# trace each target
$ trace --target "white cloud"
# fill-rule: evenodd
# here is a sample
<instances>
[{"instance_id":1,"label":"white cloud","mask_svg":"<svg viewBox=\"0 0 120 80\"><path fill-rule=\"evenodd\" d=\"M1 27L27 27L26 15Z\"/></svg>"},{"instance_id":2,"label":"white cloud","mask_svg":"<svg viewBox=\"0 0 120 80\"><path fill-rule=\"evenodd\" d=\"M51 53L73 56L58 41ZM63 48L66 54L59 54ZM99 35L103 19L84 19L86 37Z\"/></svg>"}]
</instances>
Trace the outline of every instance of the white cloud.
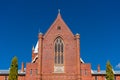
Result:
<instances>
[{"instance_id":1,"label":"white cloud","mask_svg":"<svg viewBox=\"0 0 120 80\"><path fill-rule=\"evenodd\" d=\"M120 69L120 64L119 62L116 66L117 69Z\"/></svg>"}]
</instances>

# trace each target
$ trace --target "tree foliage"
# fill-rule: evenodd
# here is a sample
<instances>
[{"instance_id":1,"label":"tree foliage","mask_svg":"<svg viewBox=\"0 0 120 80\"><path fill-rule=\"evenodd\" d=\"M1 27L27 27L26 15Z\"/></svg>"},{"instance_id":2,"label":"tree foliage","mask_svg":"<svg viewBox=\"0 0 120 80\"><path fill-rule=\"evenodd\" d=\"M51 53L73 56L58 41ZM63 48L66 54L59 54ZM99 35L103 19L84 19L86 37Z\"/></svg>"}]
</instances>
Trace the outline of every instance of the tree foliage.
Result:
<instances>
[{"instance_id":1,"label":"tree foliage","mask_svg":"<svg viewBox=\"0 0 120 80\"><path fill-rule=\"evenodd\" d=\"M13 57L10 67L9 76L9 80L18 80L18 60L16 56L14 57Z\"/></svg>"},{"instance_id":2,"label":"tree foliage","mask_svg":"<svg viewBox=\"0 0 120 80\"><path fill-rule=\"evenodd\" d=\"M112 67L109 60L108 62L107 60L106 69L106 80L114 80L114 75Z\"/></svg>"}]
</instances>

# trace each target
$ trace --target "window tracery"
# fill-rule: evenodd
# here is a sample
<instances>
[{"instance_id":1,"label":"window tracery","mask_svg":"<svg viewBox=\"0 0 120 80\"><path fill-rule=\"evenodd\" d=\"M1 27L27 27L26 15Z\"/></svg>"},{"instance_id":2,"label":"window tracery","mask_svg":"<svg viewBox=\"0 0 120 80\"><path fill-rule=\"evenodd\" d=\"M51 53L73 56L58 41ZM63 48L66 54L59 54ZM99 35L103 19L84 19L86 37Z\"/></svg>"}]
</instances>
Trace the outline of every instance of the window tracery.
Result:
<instances>
[{"instance_id":1,"label":"window tracery","mask_svg":"<svg viewBox=\"0 0 120 80\"><path fill-rule=\"evenodd\" d=\"M63 41L59 36L55 41L55 65L63 65L64 61L63 58L64 60L63 50L64 52L63 47L64 49Z\"/></svg>"}]
</instances>

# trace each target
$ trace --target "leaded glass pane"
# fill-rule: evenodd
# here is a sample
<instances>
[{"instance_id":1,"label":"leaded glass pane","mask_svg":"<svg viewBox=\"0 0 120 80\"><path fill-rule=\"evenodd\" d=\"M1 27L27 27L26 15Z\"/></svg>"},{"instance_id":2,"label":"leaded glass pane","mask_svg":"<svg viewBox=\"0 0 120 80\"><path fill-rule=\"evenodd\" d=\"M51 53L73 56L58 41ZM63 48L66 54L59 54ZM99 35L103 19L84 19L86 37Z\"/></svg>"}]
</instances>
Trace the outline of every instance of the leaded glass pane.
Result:
<instances>
[{"instance_id":1,"label":"leaded glass pane","mask_svg":"<svg viewBox=\"0 0 120 80\"><path fill-rule=\"evenodd\" d=\"M64 60L63 55L63 51L64 53L63 49L64 47L63 46L63 42L61 38L59 36L55 41L55 62L56 66L58 64L63 64L63 58Z\"/></svg>"},{"instance_id":2,"label":"leaded glass pane","mask_svg":"<svg viewBox=\"0 0 120 80\"><path fill-rule=\"evenodd\" d=\"M58 64L60 64L60 54L58 54Z\"/></svg>"}]
</instances>

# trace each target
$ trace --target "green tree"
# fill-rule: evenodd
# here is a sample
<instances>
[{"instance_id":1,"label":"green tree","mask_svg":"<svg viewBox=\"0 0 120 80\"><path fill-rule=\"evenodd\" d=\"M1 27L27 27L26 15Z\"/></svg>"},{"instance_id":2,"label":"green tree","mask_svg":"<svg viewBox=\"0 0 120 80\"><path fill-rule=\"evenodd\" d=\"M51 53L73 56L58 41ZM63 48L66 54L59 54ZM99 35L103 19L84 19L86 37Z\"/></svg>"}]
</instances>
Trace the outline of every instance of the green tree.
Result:
<instances>
[{"instance_id":1,"label":"green tree","mask_svg":"<svg viewBox=\"0 0 120 80\"><path fill-rule=\"evenodd\" d=\"M14 57L13 57L10 67L9 76L9 80L18 80L18 60L16 56Z\"/></svg>"},{"instance_id":2,"label":"green tree","mask_svg":"<svg viewBox=\"0 0 120 80\"><path fill-rule=\"evenodd\" d=\"M112 67L109 60L108 62L107 60L106 69L106 80L114 80L114 75Z\"/></svg>"}]
</instances>

